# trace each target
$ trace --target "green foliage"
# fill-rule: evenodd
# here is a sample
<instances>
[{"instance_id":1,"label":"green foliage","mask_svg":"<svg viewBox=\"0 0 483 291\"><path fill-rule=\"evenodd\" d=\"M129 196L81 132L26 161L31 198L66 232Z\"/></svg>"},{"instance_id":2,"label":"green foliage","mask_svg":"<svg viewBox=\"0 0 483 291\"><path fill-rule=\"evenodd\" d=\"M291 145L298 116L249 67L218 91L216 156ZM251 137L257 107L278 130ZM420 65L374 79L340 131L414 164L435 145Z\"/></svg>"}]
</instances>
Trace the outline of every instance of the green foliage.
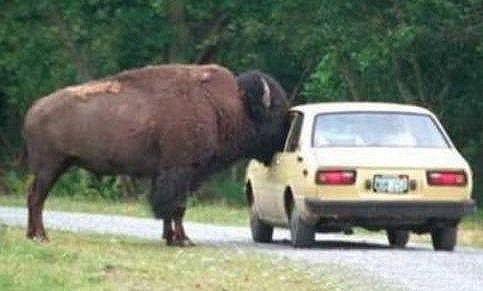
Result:
<instances>
[{"instance_id":1,"label":"green foliage","mask_svg":"<svg viewBox=\"0 0 483 291\"><path fill-rule=\"evenodd\" d=\"M6 194L24 195L27 191L27 186L30 182L32 180L30 176L20 174L18 171L12 170L10 170L5 173L2 183L4 184L4 190Z\"/></svg>"},{"instance_id":2,"label":"green foliage","mask_svg":"<svg viewBox=\"0 0 483 291\"><path fill-rule=\"evenodd\" d=\"M106 200L116 201L126 197L121 184L120 177L106 176L99 179L86 171L81 169L74 168L70 170L61 177L52 190L50 195L62 197L83 198L89 200L105 199ZM10 170L4 175L3 182L5 189L5 193L0 193L0 194L17 195L26 195L28 187L34 177L26 175L15 170Z\"/></svg>"},{"instance_id":3,"label":"green foliage","mask_svg":"<svg viewBox=\"0 0 483 291\"><path fill-rule=\"evenodd\" d=\"M482 149L483 139L483 99L481 95L483 88L483 53L482 46L483 24L482 17L483 1L462 2L433 0L429 1L380 1L376 3L364 1L333 1L331 11L324 12L325 26L332 29L327 30L325 47L321 52L319 64L304 87L304 96L307 101L342 101L353 100L409 103L427 107L437 114L449 132L456 145L470 162L475 173L475 196L483 203L483 190L481 184L483 180L483 153Z\"/></svg>"},{"instance_id":4,"label":"green foliage","mask_svg":"<svg viewBox=\"0 0 483 291\"><path fill-rule=\"evenodd\" d=\"M194 194L195 200L220 200L225 202L230 205L237 206L242 206L246 205L244 193L244 186L242 182L238 180L228 179L220 179L218 175L213 178L203 186L201 190Z\"/></svg>"},{"instance_id":5,"label":"green foliage","mask_svg":"<svg viewBox=\"0 0 483 291\"><path fill-rule=\"evenodd\" d=\"M139 199L146 195L151 187L143 184L143 181L129 181L134 184L134 193L128 194L126 188L125 182L121 177L111 176L106 176L99 178L82 169L74 168L64 174L57 182L51 191L51 196L62 197L91 201L101 200L112 201L116 201L125 200L129 198ZM198 191L193 193L189 203L192 205L202 204L208 201L217 201L232 206L240 207L245 206L246 202L243 193L244 189L242 180L245 164L243 163L233 168L241 173L234 177L228 175L228 172L222 172L214 176L204 185ZM1 183L5 189L3 194L0 190L0 195L26 195L28 187L32 181L33 177L16 170L9 170L4 174Z\"/></svg>"},{"instance_id":6,"label":"green foliage","mask_svg":"<svg viewBox=\"0 0 483 291\"><path fill-rule=\"evenodd\" d=\"M109 200L118 200L122 198L123 194L119 178L111 176L108 176L100 178L95 177L86 171L81 169L72 169L67 173L57 182L52 191L53 195L76 197L74 196L84 197L90 199L96 199L101 198Z\"/></svg>"},{"instance_id":7,"label":"green foliage","mask_svg":"<svg viewBox=\"0 0 483 291\"><path fill-rule=\"evenodd\" d=\"M398 1L300 0L236 1L226 0L204 1L187 0L175 1L150 0L136 1L104 0L28 1L12 0L1 4L0 17L0 168L10 169L21 152L21 128L23 117L30 104L40 97L66 85L102 77L125 69L152 64L176 62L189 63L196 61L220 63L237 72L257 68L270 72L282 83L289 93L304 89L295 102L315 101L365 100L419 104L430 108L439 116L457 145L470 161L475 172L477 196L483 201L483 149L483 99L480 95L483 90L483 1L421 0ZM91 195L119 196L118 181L114 178L105 179L98 191L88 174L74 171L61 181L58 192ZM234 182L223 184L211 182L209 192L236 192L242 188ZM82 184L78 190L66 185L72 182ZM237 201L234 193L229 200Z\"/></svg>"}]
</instances>

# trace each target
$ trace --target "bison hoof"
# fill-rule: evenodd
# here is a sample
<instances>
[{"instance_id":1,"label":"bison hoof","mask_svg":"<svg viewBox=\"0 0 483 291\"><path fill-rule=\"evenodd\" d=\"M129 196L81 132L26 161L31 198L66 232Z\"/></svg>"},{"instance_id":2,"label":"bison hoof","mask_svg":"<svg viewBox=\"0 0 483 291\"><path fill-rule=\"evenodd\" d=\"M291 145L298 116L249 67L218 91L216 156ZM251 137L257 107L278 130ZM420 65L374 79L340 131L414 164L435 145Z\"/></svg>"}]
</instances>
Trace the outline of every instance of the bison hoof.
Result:
<instances>
[{"instance_id":1,"label":"bison hoof","mask_svg":"<svg viewBox=\"0 0 483 291\"><path fill-rule=\"evenodd\" d=\"M37 235L27 234L27 238L32 240L33 241L41 243L46 242L50 241L49 240L47 236L45 235Z\"/></svg>"},{"instance_id":2,"label":"bison hoof","mask_svg":"<svg viewBox=\"0 0 483 291\"><path fill-rule=\"evenodd\" d=\"M190 239L186 238L187 239L179 239L171 240L167 240L167 242L166 242L168 246L187 247L195 246L195 245Z\"/></svg>"}]
</instances>

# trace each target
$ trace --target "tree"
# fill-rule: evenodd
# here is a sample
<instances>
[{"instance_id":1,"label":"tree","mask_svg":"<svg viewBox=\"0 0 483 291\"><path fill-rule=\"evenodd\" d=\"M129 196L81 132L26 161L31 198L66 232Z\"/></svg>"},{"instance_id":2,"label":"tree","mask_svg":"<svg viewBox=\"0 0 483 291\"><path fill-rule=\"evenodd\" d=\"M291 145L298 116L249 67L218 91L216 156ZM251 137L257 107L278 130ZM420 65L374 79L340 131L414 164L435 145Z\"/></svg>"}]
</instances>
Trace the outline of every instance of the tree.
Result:
<instances>
[{"instance_id":1,"label":"tree","mask_svg":"<svg viewBox=\"0 0 483 291\"><path fill-rule=\"evenodd\" d=\"M64 86L106 76L127 69L146 65L172 62L189 63L219 63L237 72L253 69L261 69L274 75L284 86L296 103L311 101L369 100L402 102L427 106L438 114L458 146L471 162L478 181L483 181L483 123L480 117L483 111L483 99L479 95L483 88L483 0L461 1L448 0L368 1L331 0L239 1L225 0L203 1L145 0L127 1L115 0L53 1L45 0L31 1L11 0L0 5L0 158L8 162L21 151L21 126L24 114L31 103L38 98ZM483 190L477 181L479 195L483 197Z\"/></svg>"},{"instance_id":2,"label":"tree","mask_svg":"<svg viewBox=\"0 0 483 291\"><path fill-rule=\"evenodd\" d=\"M317 68L305 86L304 97L309 101L363 100L399 102L422 105L429 108L439 116L458 147L469 160L475 172L478 199L483 199L483 192L479 182L483 180L482 164L483 122L480 116L483 112L483 100L479 94L483 89L483 40L482 0L462 3L458 1L393 1L378 1L377 5L364 1L353 2L345 1L337 1L332 8L337 13L327 15L327 26L333 28L326 31L332 42L323 53Z\"/></svg>"}]
</instances>

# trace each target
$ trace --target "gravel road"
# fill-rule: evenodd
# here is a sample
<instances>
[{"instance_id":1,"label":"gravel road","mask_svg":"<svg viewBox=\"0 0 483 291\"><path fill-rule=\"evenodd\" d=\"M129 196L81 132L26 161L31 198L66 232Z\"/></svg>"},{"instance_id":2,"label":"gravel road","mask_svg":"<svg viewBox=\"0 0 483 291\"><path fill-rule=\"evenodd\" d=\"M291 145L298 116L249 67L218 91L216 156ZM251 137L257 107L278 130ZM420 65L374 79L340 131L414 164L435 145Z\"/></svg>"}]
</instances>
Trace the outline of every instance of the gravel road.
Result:
<instances>
[{"instance_id":1,"label":"gravel road","mask_svg":"<svg viewBox=\"0 0 483 291\"><path fill-rule=\"evenodd\" d=\"M410 244L406 250L397 250L388 248L384 237L364 236L350 236L327 234L317 236L317 246L310 249L293 249L288 243L289 233L284 230L275 230L275 244L256 244L251 241L250 233L248 227L231 227L187 222L185 226L188 233L194 242L201 245L213 245L267 253L277 258L288 258L294 260L300 265L312 264L312 270L318 267L332 278L336 278L345 289L358 290L392 289L407 290L483 290L483 249L458 248L453 252L434 252L429 244ZM76 232L124 235L153 240L160 240L162 223L153 219L51 211L44 211L44 219L47 229L53 229ZM26 210L22 208L0 207L0 222L12 226L26 226Z\"/></svg>"}]
</instances>

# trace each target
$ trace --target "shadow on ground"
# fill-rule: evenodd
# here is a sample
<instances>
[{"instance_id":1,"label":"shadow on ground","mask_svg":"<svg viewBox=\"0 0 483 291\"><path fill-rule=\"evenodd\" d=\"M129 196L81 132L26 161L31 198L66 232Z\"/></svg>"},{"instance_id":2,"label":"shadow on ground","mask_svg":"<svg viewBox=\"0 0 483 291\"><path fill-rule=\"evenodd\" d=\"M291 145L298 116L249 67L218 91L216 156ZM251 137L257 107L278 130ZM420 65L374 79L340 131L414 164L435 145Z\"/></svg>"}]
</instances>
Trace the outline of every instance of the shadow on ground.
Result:
<instances>
[{"instance_id":1,"label":"shadow on ground","mask_svg":"<svg viewBox=\"0 0 483 291\"><path fill-rule=\"evenodd\" d=\"M317 240L313 246L305 248L293 248L288 239L282 239L278 240L275 240L270 243L260 243L235 241L215 242L209 242L207 241L199 242L199 245L209 246L212 245L218 246L223 245L235 245L241 247L248 247L262 249L275 249L298 250L333 250L356 251L364 250L365 251L370 250L385 251L428 251L429 249L424 246L408 246L404 248L394 248L385 243L377 242L342 240Z\"/></svg>"}]
</instances>

